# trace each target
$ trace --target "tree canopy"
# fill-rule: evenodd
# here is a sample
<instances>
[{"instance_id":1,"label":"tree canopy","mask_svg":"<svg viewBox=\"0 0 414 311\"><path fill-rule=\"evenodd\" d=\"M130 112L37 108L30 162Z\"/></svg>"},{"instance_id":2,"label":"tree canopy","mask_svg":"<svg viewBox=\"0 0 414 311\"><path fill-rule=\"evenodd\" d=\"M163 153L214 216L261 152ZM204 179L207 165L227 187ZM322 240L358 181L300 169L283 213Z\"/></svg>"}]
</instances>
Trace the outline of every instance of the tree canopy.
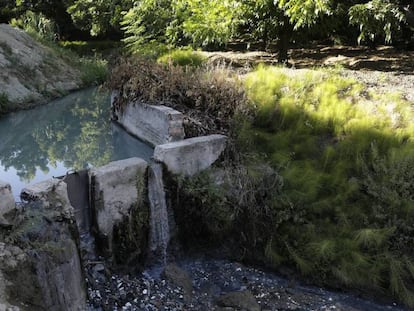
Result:
<instances>
[{"instance_id":1,"label":"tree canopy","mask_svg":"<svg viewBox=\"0 0 414 311\"><path fill-rule=\"evenodd\" d=\"M265 47L270 42L277 42L280 53L279 61L285 61L287 57L287 49L289 42L306 41L315 38L330 39L340 37L349 43L370 44L384 43L391 44L397 41L411 41L414 16L409 0L256 0L192 0L188 1L178 0L99 0L95 1L83 0L0 0L0 18L4 21L23 13L28 10L42 14L56 23L61 34L70 38L82 33L92 36L123 38L131 50L138 51L144 47L165 46L178 47L183 46L202 47L223 45L232 40L248 40L252 42L262 42Z\"/></svg>"}]
</instances>

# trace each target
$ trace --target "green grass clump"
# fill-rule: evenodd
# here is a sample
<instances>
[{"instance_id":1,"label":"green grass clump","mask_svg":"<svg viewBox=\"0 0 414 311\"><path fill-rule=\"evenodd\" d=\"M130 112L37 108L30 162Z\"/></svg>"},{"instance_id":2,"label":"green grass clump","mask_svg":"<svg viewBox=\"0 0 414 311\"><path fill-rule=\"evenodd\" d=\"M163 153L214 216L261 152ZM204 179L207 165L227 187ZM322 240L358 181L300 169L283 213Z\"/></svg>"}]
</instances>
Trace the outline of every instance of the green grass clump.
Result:
<instances>
[{"instance_id":1,"label":"green grass clump","mask_svg":"<svg viewBox=\"0 0 414 311\"><path fill-rule=\"evenodd\" d=\"M84 85L98 85L103 83L107 80L109 72L108 70L107 61L99 58L81 58L80 61L81 78Z\"/></svg>"},{"instance_id":2,"label":"green grass clump","mask_svg":"<svg viewBox=\"0 0 414 311\"><path fill-rule=\"evenodd\" d=\"M175 50L171 52L170 52L159 57L157 60L160 63L167 64L171 63L176 66L187 66L200 67L204 61L205 57L199 53L191 50Z\"/></svg>"},{"instance_id":3,"label":"green grass clump","mask_svg":"<svg viewBox=\"0 0 414 311\"><path fill-rule=\"evenodd\" d=\"M288 198L291 216L278 224L263 237L267 242L263 250L267 256L269 262L275 265L294 263L302 273L319 282L334 285L340 282L347 286L364 289L386 291L410 306L414 306L414 240L414 187L412 183L414 176L414 113L409 103L403 100L398 94L376 95L370 94L364 86L351 79L345 79L335 72L323 71L290 71L274 67L261 67L246 76L245 85L249 98L256 110L254 120L243 127L238 138L246 150L256 150L264 155L280 173L284 181L283 196Z\"/></svg>"}]
</instances>

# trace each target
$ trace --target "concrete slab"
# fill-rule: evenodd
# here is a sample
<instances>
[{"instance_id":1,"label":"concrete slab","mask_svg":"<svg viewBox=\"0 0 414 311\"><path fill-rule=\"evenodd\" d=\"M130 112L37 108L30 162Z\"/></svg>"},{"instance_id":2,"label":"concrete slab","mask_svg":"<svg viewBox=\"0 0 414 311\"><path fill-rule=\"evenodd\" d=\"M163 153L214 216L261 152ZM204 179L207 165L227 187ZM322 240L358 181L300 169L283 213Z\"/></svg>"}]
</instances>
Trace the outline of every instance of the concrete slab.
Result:
<instances>
[{"instance_id":1,"label":"concrete slab","mask_svg":"<svg viewBox=\"0 0 414 311\"><path fill-rule=\"evenodd\" d=\"M142 140L143 140L154 146L167 143L181 140L185 138L183 123L183 114L180 112L168 107L160 105L150 105L138 102L134 102L127 105L123 111L113 111L113 118L117 120L128 132ZM116 101L116 91L112 95L112 101Z\"/></svg>"},{"instance_id":2,"label":"concrete slab","mask_svg":"<svg viewBox=\"0 0 414 311\"><path fill-rule=\"evenodd\" d=\"M187 176L191 176L211 166L219 157L224 150L226 146L227 137L223 135L219 135L215 135L203 136L187 139L180 141L156 146L154 152L154 159L165 164L169 171L174 174Z\"/></svg>"}]
</instances>

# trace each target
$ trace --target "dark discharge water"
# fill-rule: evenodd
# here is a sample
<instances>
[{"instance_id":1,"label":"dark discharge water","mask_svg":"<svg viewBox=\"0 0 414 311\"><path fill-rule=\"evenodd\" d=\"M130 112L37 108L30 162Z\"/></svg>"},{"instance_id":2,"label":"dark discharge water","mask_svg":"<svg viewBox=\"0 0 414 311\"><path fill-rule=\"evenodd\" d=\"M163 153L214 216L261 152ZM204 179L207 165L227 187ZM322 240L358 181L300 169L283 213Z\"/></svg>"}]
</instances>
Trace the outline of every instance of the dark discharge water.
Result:
<instances>
[{"instance_id":1,"label":"dark discharge water","mask_svg":"<svg viewBox=\"0 0 414 311\"><path fill-rule=\"evenodd\" d=\"M14 195L17 200L23 187L50 178L64 175L69 171L104 165L111 161L134 157L139 157L147 160L153 155L153 149L147 145L131 136L116 124L110 121L110 97L108 92L93 88L76 92L43 106L30 110L10 114L0 119L0 179L11 184Z\"/></svg>"}]
</instances>

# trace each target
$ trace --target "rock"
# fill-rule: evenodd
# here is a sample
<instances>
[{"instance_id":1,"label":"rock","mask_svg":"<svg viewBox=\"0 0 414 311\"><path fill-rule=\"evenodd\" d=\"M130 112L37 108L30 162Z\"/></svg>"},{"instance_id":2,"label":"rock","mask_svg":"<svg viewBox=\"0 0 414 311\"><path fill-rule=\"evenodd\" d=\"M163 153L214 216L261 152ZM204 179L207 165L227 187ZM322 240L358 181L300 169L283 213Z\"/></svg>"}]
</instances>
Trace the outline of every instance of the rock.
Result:
<instances>
[{"instance_id":1,"label":"rock","mask_svg":"<svg viewBox=\"0 0 414 311\"><path fill-rule=\"evenodd\" d=\"M219 157L224 150L226 146L227 137L223 135L211 135L187 139L180 141L156 146L154 152L154 159L165 164L167 168L171 173L179 175L191 176L211 166Z\"/></svg>"},{"instance_id":2,"label":"rock","mask_svg":"<svg viewBox=\"0 0 414 311\"><path fill-rule=\"evenodd\" d=\"M86 305L86 295L83 272L78 249L78 233L74 220L58 214L70 209L70 207L62 207L60 198L54 193L50 202L43 201L49 195L42 196L43 200L39 198L32 202L26 203L22 211L23 215L22 220L5 238L5 242L0 242L0 282L3 286L0 290L0 303L16 302L26 307L22 310L84 310ZM60 206L54 209L55 202Z\"/></svg>"},{"instance_id":3,"label":"rock","mask_svg":"<svg viewBox=\"0 0 414 311\"><path fill-rule=\"evenodd\" d=\"M113 249L113 244L114 228L118 226L123 222L128 221L134 209L142 208L146 193L145 191L146 181L147 162L139 158L128 158L130 159L112 162L102 167L90 169L91 201L98 233L103 245L100 246L106 251L108 256L111 256Z\"/></svg>"},{"instance_id":4,"label":"rock","mask_svg":"<svg viewBox=\"0 0 414 311\"><path fill-rule=\"evenodd\" d=\"M236 308L236 310L259 311L262 310L260 306L253 295L250 291L246 290L247 291L230 292L219 297L217 303L219 306L226 307Z\"/></svg>"},{"instance_id":5,"label":"rock","mask_svg":"<svg viewBox=\"0 0 414 311\"><path fill-rule=\"evenodd\" d=\"M71 205L68 197L67 186L63 180L54 178L41 182L28 186L22 190L21 194L21 198L26 201L41 201L43 208L51 208L61 216L68 219L72 219L74 215L74 209Z\"/></svg>"},{"instance_id":6,"label":"rock","mask_svg":"<svg viewBox=\"0 0 414 311\"><path fill-rule=\"evenodd\" d=\"M181 287L183 289L184 293L184 298L187 300L191 299L193 287L192 285L192 281L189 275L186 271L179 267L175 264L168 264L165 268L163 273L166 279L168 280L177 286Z\"/></svg>"},{"instance_id":7,"label":"rock","mask_svg":"<svg viewBox=\"0 0 414 311\"><path fill-rule=\"evenodd\" d=\"M183 124L183 114L180 112L168 107L160 105L150 105L139 102L128 103L124 109L116 109L118 97L117 92L113 92L111 97L112 103L112 118L116 120L125 127L128 132L142 140L146 141L154 146L171 142L182 140L185 136Z\"/></svg>"},{"instance_id":8,"label":"rock","mask_svg":"<svg viewBox=\"0 0 414 311\"><path fill-rule=\"evenodd\" d=\"M2 216L11 211L15 208L15 203L10 184L7 183L0 180L0 224L6 221Z\"/></svg>"}]
</instances>

